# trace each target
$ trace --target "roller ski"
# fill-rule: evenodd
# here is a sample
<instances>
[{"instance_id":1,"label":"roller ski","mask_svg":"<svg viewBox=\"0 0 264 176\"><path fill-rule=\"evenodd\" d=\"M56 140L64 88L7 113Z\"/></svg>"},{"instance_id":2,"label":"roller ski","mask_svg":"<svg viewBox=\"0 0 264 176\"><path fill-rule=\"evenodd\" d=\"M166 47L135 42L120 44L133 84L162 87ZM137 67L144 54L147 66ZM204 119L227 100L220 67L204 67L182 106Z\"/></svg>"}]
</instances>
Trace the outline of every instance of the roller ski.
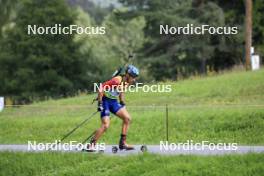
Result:
<instances>
[{"instance_id":1,"label":"roller ski","mask_svg":"<svg viewBox=\"0 0 264 176\"><path fill-rule=\"evenodd\" d=\"M99 147L93 144L87 144L86 148L82 149L83 152L96 153L104 153L104 150L99 148Z\"/></svg>"},{"instance_id":2,"label":"roller ski","mask_svg":"<svg viewBox=\"0 0 264 176\"><path fill-rule=\"evenodd\" d=\"M90 143L87 144L85 148L82 149L83 152L99 153L104 153L104 150L100 148L101 147L97 145L95 140L92 136L91 142L90 140Z\"/></svg>"},{"instance_id":3,"label":"roller ski","mask_svg":"<svg viewBox=\"0 0 264 176\"><path fill-rule=\"evenodd\" d=\"M132 147L131 146L128 148L126 148L120 149L119 146L112 146L112 153L114 153L114 154L118 152L119 151L125 151L126 152L133 151L137 150L135 151L140 151L144 153L147 152L147 146L145 145L141 145L139 148L139 149L135 147L130 148Z\"/></svg>"},{"instance_id":4,"label":"roller ski","mask_svg":"<svg viewBox=\"0 0 264 176\"><path fill-rule=\"evenodd\" d=\"M135 150L137 149L133 146L127 144L126 141L126 135L121 135L120 142L119 141L119 146L117 147L118 146L113 146L112 149L112 153L117 153L119 151L128 151ZM140 151L144 152L147 151L147 147L144 145L143 144L140 148Z\"/></svg>"}]
</instances>

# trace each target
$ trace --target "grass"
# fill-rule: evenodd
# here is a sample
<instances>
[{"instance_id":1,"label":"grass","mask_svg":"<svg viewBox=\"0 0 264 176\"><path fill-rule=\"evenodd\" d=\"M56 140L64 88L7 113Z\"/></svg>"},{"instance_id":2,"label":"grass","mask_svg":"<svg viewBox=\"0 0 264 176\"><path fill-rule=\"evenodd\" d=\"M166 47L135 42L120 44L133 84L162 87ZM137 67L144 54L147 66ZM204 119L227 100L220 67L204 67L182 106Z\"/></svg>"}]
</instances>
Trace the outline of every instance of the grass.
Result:
<instances>
[{"instance_id":1,"label":"grass","mask_svg":"<svg viewBox=\"0 0 264 176\"><path fill-rule=\"evenodd\" d=\"M126 100L127 104L131 106L136 105L136 106L155 105L164 105L168 104L173 105L186 105L184 104L193 105L206 105L233 104L264 104L264 69L260 69L262 70L251 72L245 72L239 71L221 74L212 76L204 77L196 77L189 79L176 82L169 82L158 83L161 85L168 84L172 84L172 91L168 93L152 93L148 92L146 93L141 91L138 93L126 93ZM86 106L90 104L95 95L91 95L87 96L84 96L59 100L51 100L35 104L38 105L56 106L62 105L66 105L70 106L75 105L82 105Z\"/></svg>"},{"instance_id":2,"label":"grass","mask_svg":"<svg viewBox=\"0 0 264 176\"><path fill-rule=\"evenodd\" d=\"M103 176L113 175L118 176L125 176L140 175L144 176L161 175L195 176L200 175L207 175L220 176L224 175L241 176L246 176L250 175L259 176L263 175L264 171L263 163L264 161L264 154L229 155L223 156L186 156L182 155L178 156L166 156L152 155L148 154L124 157L87 154L88 153L12 153L7 152L1 153L0 164L0 175L7 175L12 176L18 175L23 176L32 175L36 176L40 175L51 176L53 175L76 176L92 175Z\"/></svg>"},{"instance_id":3,"label":"grass","mask_svg":"<svg viewBox=\"0 0 264 176\"><path fill-rule=\"evenodd\" d=\"M168 104L169 110L169 136L170 142L185 142L190 139L196 142L206 141L244 144L253 145L264 145L264 69L256 72L233 72L215 76L180 81L175 83L171 82L161 83L160 84L172 84L172 93L128 93L126 97L127 107L133 119L129 133L128 142L135 144L157 144L161 140L165 140L165 105ZM264 154L229 155L221 156L185 156L181 155L175 156L163 156L147 154L124 157L87 154L88 153L24 153L0 152L0 175L44 175L48 176L55 175L98 175L117 175L127 176L134 175L176 175L183 176L212 175L216 176L229 175L235 176L252 175L256 176L264 174ZM95 110L95 105L89 105L95 95L87 95L59 100L51 100L17 108L6 108L0 115L0 144L11 144L19 143L24 144L28 141L47 142L52 142L73 128ZM116 118L112 118L110 128L100 141L110 144L117 143L120 133L121 121ZM67 139L81 141L90 133L99 126L100 122L98 115L87 124Z\"/></svg>"},{"instance_id":4,"label":"grass","mask_svg":"<svg viewBox=\"0 0 264 176\"><path fill-rule=\"evenodd\" d=\"M174 83L159 83L162 84L172 84L172 93L128 93L126 97L129 111L133 119L130 130L128 141L135 144L145 143L146 144L156 144L165 139L165 104L169 104L169 137L171 142L184 142L188 140L192 140L198 142L205 140L212 142L235 142L241 144L245 144L264 145L264 137L263 133L264 127L264 69L256 72L234 72L217 76L207 77L181 81ZM0 115L0 143L27 143L28 140L34 140L38 142L51 142L56 139L60 139L63 134L70 130L84 119L96 109L95 105L93 106L89 105L94 95L87 95L78 97L56 100L50 100L19 108L6 108ZM87 124L75 132L68 140L74 140L81 141L90 133L99 126L100 122L98 115ZM120 133L121 120L113 118L111 122L111 127L100 141L110 144L117 143Z\"/></svg>"}]
</instances>

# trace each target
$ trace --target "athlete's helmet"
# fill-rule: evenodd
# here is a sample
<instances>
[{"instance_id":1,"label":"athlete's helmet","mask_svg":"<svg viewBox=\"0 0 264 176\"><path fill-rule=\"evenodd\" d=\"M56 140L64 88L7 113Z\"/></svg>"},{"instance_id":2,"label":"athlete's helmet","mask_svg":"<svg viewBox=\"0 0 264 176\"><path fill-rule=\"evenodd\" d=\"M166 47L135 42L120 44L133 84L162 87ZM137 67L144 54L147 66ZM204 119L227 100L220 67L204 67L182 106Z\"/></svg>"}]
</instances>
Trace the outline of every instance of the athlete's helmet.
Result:
<instances>
[{"instance_id":1,"label":"athlete's helmet","mask_svg":"<svg viewBox=\"0 0 264 176\"><path fill-rule=\"evenodd\" d=\"M139 76L139 71L137 67L136 69L136 67L132 65L128 65L127 69L127 73L131 76L135 78L135 77Z\"/></svg>"}]
</instances>

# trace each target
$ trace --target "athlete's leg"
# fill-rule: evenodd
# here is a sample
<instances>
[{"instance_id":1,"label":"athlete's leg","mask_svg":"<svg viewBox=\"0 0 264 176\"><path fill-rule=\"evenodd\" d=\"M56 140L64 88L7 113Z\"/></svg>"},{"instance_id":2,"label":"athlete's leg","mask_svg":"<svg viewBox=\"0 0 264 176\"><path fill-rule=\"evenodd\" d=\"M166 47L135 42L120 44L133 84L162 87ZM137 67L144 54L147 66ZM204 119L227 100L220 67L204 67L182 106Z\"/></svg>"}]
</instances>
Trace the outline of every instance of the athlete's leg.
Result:
<instances>
[{"instance_id":1,"label":"athlete's leg","mask_svg":"<svg viewBox=\"0 0 264 176\"><path fill-rule=\"evenodd\" d=\"M116 113L116 114L119 118L123 120L122 128L122 132L121 133L125 135L126 135L128 130L131 119L131 117L129 113L128 112L125 107L123 107L119 109Z\"/></svg>"},{"instance_id":2,"label":"athlete's leg","mask_svg":"<svg viewBox=\"0 0 264 176\"><path fill-rule=\"evenodd\" d=\"M127 144L126 142L126 138L130 122L131 122L131 117L125 107L123 107L119 109L116 113L117 116L123 120L121 136L120 135L119 148L122 149L130 150L134 149L134 147Z\"/></svg>"},{"instance_id":3,"label":"athlete's leg","mask_svg":"<svg viewBox=\"0 0 264 176\"><path fill-rule=\"evenodd\" d=\"M97 130L93 138L92 139L91 143L95 144L106 130L109 128L110 124L110 117L108 116L104 116L103 118L102 116L101 123L101 127L98 129Z\"/></svg>"},{"instance_id":4,"label":"athlete's leg","mask_svg":"<svg viewBox=\"0 0 264 176\"><path fill-rule=\"evenodd\" d=\"M92 139L91 138L90 144L93 144L94 145L102 135L109 127L110 123L110 118L109 101L107 99L103 98L103 100L102 104L103 108L100 115L101 117L101 127L98 129L97 130L95 134Z\"/></svg>"}]
</instances>

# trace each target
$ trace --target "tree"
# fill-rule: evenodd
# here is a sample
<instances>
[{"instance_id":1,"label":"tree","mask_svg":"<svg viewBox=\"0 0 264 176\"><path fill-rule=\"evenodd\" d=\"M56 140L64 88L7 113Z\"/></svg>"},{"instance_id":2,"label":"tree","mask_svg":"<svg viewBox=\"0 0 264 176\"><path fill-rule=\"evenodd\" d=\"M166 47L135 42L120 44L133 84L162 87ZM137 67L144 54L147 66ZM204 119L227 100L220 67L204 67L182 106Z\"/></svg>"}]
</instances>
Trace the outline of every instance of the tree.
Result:
<instances>
[{"instance_id":1,"label":"tree","mask_svg":"<svg viewBox=\"0 0 264 176\"><path fill-rule=\"evenodd\" d=\"M90 35L80 35L76 36L76 40L82 43L80 49L82 54L86 56L88 64L94 66L89 69L89 75L93 76L94 82L99 82L108 79L112 74L115 69L119 66L123 65L129 53L133 53L142 48L144 41L144 34L143 29L145 25L145 20L141 16L127 20L118 19L113 12L107 16L104 20L101 25L105 28L106 34L102 35L88 36ZM85 13L82 9L78 8L78 17L76 23L80 26L95 26L96 23L90 15ZM122 9L125 11L127 9Z\"/></svg>"},{"instance_id":2,"label":"tree","mask_svg":"<svg viewBox=\"0 0 264 176\"><path fill-rule=\"evenodd\" d=\"M146 20L146 26L144 29L147 40L142 50L146 59L144 59L144 65L147 65L150 72L157 80L172 79L176 79L180 76L187 76L196 73L206 73L206 65L215 65L212 61L215 56L216 51L223 52L227 49L224 36L219 36L206 34L204 35L160 35L159 30L159 25L178 26L186 26L186 24L194 24L194 26L200 26L204 24L208 24L212 26L225 26L225 21L223 11L216 3L201 1L199 3L195 3L191 0L155 0L151 1L145 0L140 1L128 0L120 0L124 5L129 6L130 10L125 14L120 11L119 18L131 18L140 15L144 16ZM161 70L160 68L166 68Z\"/></svg>"},{"instance_id":3,"label":"tree","mask_svg":"<svg viewBox=\"0 0 264 176\"><path fill-rule=\"evenodd\" d=\"M264 13L263 15L264 7L264 1L260 0L256 0L254 1L253 2L253 15L252 13L253 19L253 46L257 47L256 48L256 52L257 50L258 54L260 54L263 59L264 55L264 43L263 39L264 35Z\"/></svg>"},{"instance_id":4,"label":"tree","mask_svg":"<svg viewBox=\"0 0 264 176\"><path fill-rule=\"evenodd\" d=\"M71 6L79 7L90 15L94 20L97 24L101 24L104 19L107 15L111 13L111 12L114 8L114 7L110 5L109 7L104 7L100 6L94 2L93 1L81 0L67 0L68 4Z\"/></svg>"},{"instance_id":5,"label":"tree","mask_svg":"<svg viewBox=\"0 0 264 176\"><path fill-rule=\"evenodd\" d=\"M88 78L87 78L85 73L87 64L82 55L78 52L79 46L74 40L74 35L56 35L52 34L42 35L27 35L27 25L51 26L55 24L60 24L63 26L68 26L75 23L76 14L65 4L64 0L51 1L37 0L23 0L20 9L17 13L17 18L14 20L15 26L7 31L7 36L1 41L0 48L0 80L2 81L0 89L0 94L7 96L18 96L20 99L28 101L32 98L48 96L50 97L54 97L70 95L80 89L84 89L86 87Z\"/></svg>"},{"instance_id":6,"label":"tree","mask_svg":"<svg viewBox=\"0 0 264 176\"><path fill-rule=\"evenodd\" d=\"M17 0L0 0L0 40L2 37L2 30L3 26L7 23L10 18L12 10L12 9L15 5L17 2Z\"/></svg>"}]
</instances>

